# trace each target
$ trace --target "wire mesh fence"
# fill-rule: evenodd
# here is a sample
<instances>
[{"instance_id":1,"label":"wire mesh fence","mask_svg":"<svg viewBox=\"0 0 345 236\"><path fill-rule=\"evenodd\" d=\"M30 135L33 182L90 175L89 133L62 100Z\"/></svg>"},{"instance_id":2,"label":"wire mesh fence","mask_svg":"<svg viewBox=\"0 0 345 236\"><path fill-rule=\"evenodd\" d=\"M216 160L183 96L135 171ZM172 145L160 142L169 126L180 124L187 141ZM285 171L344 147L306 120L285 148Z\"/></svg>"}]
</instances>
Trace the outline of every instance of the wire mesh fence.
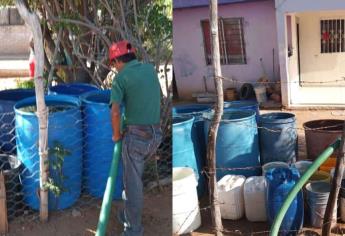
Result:
<instances>
[{"instance_id":1,"label":"wire mesh fence","mask_svg":"<svg viewBox=\"0 0 345 236\"><path fill-rule=\"evenodd\" d=\"M49 178L44 187L49 191L49 211L60 211L73 208L81 210L89 207L100 206L109 173L111 163L113 156L114 144L112 137L109 102L109 94L96 92L83 100L72 96L52 96L45 100L49 111L48 128L48 150ZM14 102L1 102L0 107L0 169L5 177L7 212L9 221L21 220L30 221L39 219L40 195L40 162L38 144L38 134L39 128L36 114L35 97L27 100L19 101L13 111ZM144 186L154 187L163 184L162 180L169 179L171 172L171 126L168 118L166 125L162 126L163 134L163 139L157 151L146 160L143 180ZM120 161L113 200L122 200L123 181L122 176L122 162Z\"/></svg>"}]
</instances>

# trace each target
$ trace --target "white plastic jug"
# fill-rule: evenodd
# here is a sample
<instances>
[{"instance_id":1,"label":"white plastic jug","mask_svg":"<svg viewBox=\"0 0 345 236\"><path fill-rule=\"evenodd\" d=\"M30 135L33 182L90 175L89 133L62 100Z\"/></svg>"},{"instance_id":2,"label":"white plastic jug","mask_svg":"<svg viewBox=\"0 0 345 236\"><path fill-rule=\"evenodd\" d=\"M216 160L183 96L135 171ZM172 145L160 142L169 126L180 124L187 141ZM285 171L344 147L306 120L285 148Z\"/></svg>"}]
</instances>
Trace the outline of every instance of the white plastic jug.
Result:
<instances>
[{"instance_id":1,"label":"white plastic jug","mask_svg":"<svg viewBox=\"0 0 345 236\"><path fill-rule=\"evenodd\" d=\"M184 234L189 233L200 227L201 223L201 218L198 200L196 187L197 183L196 177L192 168L182 167L173 168L173 230L173 234Z\"/></svg>"},{"instance_id":2,"label":"white plastic jug","mask_svg":"<svg viewBox=\"0 0 345 236\"><path fill-rule=\"evenodd\" d=\"M267 102L266 87L263 85L256 85L258 86L254 86L254 90L255 92L256 98L259 104L265 103Z\"/></svg>"},{"instance_id":3,"label":"white plastic jug","mask_svg":"<svg viewBox=\"0 0 345 236\"><path fill-rule=\"evenodd\" d=\"M266 204L265 197L266 199L266 191L267 187L266 180L264 176L252 176L254 177L249 177L246 181L244 185L244 195L245 211L246 217L249 221L256 222L262 222L267 221Z\"/></svg>"},{"instance_id":4,"label":"white plastic jug","mask_svg":"<svg viewBox=\"0 0 345 236\"><path fill-rule=\"evenodd\" d=\"M225 175L222 179L218 181L217 185L219 196L220 207L221 215L223 219L227 219L236 220L242 218L244 214L243 186L246 178L244 176L236 175Z\"/></svg>"}]
</instances>

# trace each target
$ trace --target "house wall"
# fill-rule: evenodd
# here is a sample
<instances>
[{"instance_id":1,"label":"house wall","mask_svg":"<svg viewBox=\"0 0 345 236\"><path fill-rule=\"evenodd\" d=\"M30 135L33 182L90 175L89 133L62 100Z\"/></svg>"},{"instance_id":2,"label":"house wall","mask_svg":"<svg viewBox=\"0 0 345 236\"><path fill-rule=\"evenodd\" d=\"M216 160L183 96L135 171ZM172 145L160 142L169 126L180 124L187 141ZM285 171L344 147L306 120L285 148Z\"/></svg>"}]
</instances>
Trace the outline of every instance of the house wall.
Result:
<instances>
[{"instance_id":1,"label":"house wall","mask_svg":"<svg viewBox=\"0 0 345 236\"><path fill-rule=\"evenodd\" d=\"M0 59L18 58L23 59L29 57L29 42L31 35L30 29L24 25L0 25L0 36L1 40L0 49Z\"/></svg>"},{"instance_id":2,"label":"house wall","mask_svg":"<svg viewBox=\"0 0 345 236\"><path fill-rule=\"evenodd\" d=\"M277 31L279 50L280 73L282 84L282 95L283 103L286 107L313 106L345 106L345 83L329 84L300 85L299 80L314 82L320 81L324 83L331 80L335 80L345 72L340 63L345 60L344 53L328 54L320 55L320 20L324 18L345 17L345 1L335 0L301 0L297 1L293 0L276 0L276 7ZM292 57L287 57L288 35L288 26L286 18L290 14L292 17L291 29L294 52ZM297 47L296 22L299 22L300 30L301 79L299 77L298 70Z\"/></svg>"},{"instance_id":3,"label":"house wall","mask_svg":"<svg viewBox=\"0 0 345 236\"><path fill-rule=\"evenodd\" d=\"M245 82L253 82L258 80L262 74L262 70L259 59L263 58L264 67L270 79L278 80L279 74L279 67L277 46L274 2L269 0L265 1L237 4L219 5L219 17L227 18L232 17L244 17L244 37L246 49L247 64L241 65L222 65L222 72L223 76L233 78L239 81L236 86L239 88ZM200 21L209 18L209 10L206 6L201 8L179 9L174 9L173 15L174 19L173 24L173 54L174 68L179 96L185 99L191 98L192 93L201 92L205 92L203 76L207 77L207 85L208 89L214 91L214 83L212 79L211 67L206 65L205 58L202 30ZM231 82L224 81L224 88L234 85ZM275 59L274 68L275 73L273 76L273 50L274 48Z\"/></svg>"}]
</instances>

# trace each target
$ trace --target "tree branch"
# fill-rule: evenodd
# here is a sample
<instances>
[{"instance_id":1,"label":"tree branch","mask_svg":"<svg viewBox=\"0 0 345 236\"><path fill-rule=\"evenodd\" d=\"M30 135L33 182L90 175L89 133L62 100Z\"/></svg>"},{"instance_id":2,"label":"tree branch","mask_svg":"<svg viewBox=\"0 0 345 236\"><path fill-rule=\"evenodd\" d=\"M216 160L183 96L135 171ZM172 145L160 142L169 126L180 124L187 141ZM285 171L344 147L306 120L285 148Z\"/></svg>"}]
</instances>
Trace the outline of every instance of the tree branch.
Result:
<instances>
[{"instance_id":1,"label":"tree branch","mask_svg":"<svg viewBox=\"0 0 345 236\"><path fill-rule=\"evenodd\" d=\"M38 150L40 158L40 217L41 221L48 221L48 190L44 187L48 180L49 172L49 165L47 164L48 156L48 111L45 103L44 96L44 80L43 76L44 64L44 58L43 39L40 22L38 16L29 10L27 2L23 0L16 0L16 6L22 18L25 22L30 28L34 37L35 59L35 86L37 109L37 114L39 122L39 146Z\"/></svg>"}]
</instances>

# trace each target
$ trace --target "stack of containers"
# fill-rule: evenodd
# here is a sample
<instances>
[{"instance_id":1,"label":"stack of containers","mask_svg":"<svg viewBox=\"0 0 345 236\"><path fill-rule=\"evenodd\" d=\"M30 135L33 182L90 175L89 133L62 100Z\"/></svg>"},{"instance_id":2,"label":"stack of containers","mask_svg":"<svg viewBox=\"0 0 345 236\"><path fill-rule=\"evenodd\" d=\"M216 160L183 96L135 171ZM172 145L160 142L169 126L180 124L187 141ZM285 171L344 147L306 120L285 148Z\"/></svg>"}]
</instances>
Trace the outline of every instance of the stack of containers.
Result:
<instances>
[{"instance_id":1,"label":"stack of containers","mask_svg":"<svg viewBox=\"0 0 345 236\"><path fill-rule=\"evenodd\" d=\"M198 179L198 194L200 198L205 192L206 181L205 180L205 176L202 172L205 166L206 162L206 145L204 135L204 121L202 116L204 112L210 109L211 105L203 104L186 104L184 105L180 105L172 107L172 114L174 118L189 117L194 117L193 124L191 128L191 136L194 152L196 163L196 169L194 165L189 167L193 168L197 171ZM190 166L188 165L184 165L182 162L177 165L173 166ZM181 158L173 154L173 159L178 158L181 160ZM173 128L178 129L176 124ZM179 131L173 131L174 133ZM172 144L175 145L175 143Z\"/></svg>"}]
</instances>

